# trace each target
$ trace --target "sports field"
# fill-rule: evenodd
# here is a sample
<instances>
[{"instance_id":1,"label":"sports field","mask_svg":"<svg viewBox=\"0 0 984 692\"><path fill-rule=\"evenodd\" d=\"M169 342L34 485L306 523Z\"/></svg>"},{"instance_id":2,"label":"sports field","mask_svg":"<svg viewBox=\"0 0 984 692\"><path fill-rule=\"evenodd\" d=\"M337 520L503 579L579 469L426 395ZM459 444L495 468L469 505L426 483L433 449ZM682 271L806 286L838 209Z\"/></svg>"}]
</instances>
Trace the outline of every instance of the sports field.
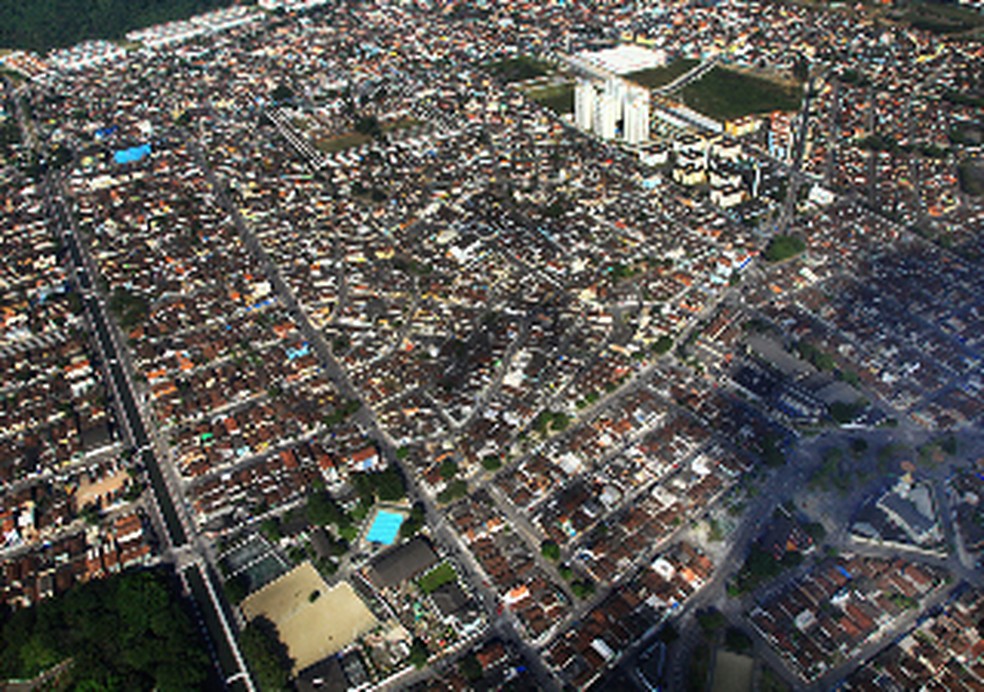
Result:
<instances>
[{"instance_id":1,"label":"sports field","mask_svg":"<svg viewBox=\"0 0 984 692\"><path fill-rule=\"evenodd\" d=\"M258 616L265 616L276 625L281 639L295 662L294 674L340 650L377 625L377 620L346 581L330 589L309 561L305 562L244 600L241 607L246 617L251 620Z\"/></svg>"}]
</instances>

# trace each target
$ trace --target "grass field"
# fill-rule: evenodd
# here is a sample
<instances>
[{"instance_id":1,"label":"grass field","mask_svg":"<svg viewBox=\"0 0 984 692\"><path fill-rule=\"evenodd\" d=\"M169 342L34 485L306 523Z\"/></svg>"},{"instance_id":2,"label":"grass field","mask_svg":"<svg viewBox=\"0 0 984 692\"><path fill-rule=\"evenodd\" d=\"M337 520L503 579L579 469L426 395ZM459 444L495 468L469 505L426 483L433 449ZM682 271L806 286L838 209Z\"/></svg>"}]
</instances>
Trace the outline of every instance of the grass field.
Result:
<instances>
[{"instance_id":1,"label":"grass field","mask_svg":"<svg viewBox=\"0 0 984 692\"><path fill-rule=\"evenodd\" d=\"M697 65L699 61L695 59L688 59L682 58L664 66L643 70L626 75L626 79L653 90L671 82Z\"/></svg>"},{"instance_id":2,"label":"grass field","mask_svg":"<svg viewBox=\"0 0 984 692\"><path fill-rule=\"evenodd\" d=\"M723 121L752 114L776 111L794 111L800 108L802 97L801 89L791 84L782 84L763 78L719 67L715 67L700 79L687 85L682 91L683 99L688 106L712 118Z\"/></svg>"},{"instance_id":3,"label":"grass field","mask_svg":"<svg viewBox=\"0 0 984 692\"><path fill-rule=\"evenodd\" d=\"M533 89L527 92L528 96L535 101L559 114L573 113L574 107L574 85L571 83L565 83Z\"/></svg>"},{"instance_id":4,"label":"grass field","mask_svg":"<svg viewBox=\"0 0 984 692\"><path fill-rule=\"evenodd\" d=\"M305 562L290 572L246 598L241 605L244 615L251 620L258 616L265 616L276 625L281 639L295 662L295 673L344 648L377 625L377 620L346 581L330 589L309 561Z\"/></svg>"},{"instance_id":5,"label":"grass field","mask_svg":"<svg viewBox=\"0 0 984 692\"><path fill-rule=\"evenodd\" d=\"M442 585L455 581L457 576L454 570L448 563L444 562L439 565L426 574L421 577L418 581L419 586L424 592L429 594L438 589Z\"/></svg>"}]
</instances>

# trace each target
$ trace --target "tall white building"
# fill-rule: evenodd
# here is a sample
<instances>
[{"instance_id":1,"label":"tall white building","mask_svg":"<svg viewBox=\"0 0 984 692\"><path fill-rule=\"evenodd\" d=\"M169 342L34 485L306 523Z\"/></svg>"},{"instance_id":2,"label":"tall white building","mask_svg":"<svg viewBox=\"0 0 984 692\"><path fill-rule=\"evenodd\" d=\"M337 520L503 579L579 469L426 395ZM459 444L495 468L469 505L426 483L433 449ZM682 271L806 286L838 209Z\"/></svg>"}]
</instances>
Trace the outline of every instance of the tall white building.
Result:
<instances>
[{"instance_id":1,"label":"tall white building","mask_svg":"<svg viewBox=\"0 0 984 692\"><path fill-rule=\"evenodd\" d=\"M574 118L576 126L583 131L592 132L603 139L613 140L620 135L629 144L636 145L648 141L650 116L648 91L643 88L635 86L618 77L609 77L604 83L588 78L579 79L575 88L575 109Z\"/></svg>"},{"instance_id":2,"label":"tall white building","mask_svg":"<svg viewBox=\"0 0 984 692\"><path fill-rule=\"evenodd\" d=\"M590 80L582 79L577 82L575 90L575 123L578 128L589 133L592 130L594 115L596 96L596 90L594 85Z\"/></svg>"},{"instance_id":3,"label":"tall white building","mask_svg":"<svg viewBox=\"0 0 984 692\"><path fill-rule=\"evenodd\" d=\"M624 113L623 136L625 141L631 145L637 145L648 141L650 124L650 97L647 90L631 86L626 92L626 96L624 104Z\"/></svg>"},{"instance_id":4,"label":"tall white building","mask_svg":"<svg viewBox=\"0 0 984 692\"><path fill-rule=\"evenodd\" d=\"M598 96L595 102L594 116L592 126L593 131L601 138L610 140L616 137L621 102L615 94L606 91Z\"/></svg>"}]
</instances>

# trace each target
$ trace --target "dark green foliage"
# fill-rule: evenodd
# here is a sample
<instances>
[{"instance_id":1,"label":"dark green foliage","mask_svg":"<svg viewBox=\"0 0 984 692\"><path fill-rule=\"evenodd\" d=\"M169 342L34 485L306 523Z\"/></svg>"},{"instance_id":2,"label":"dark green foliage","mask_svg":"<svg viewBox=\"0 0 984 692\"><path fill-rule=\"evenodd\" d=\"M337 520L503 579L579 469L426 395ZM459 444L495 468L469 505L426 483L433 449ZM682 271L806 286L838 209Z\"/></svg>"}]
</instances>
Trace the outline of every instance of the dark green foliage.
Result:
<instances>
[{"instance_id":1,"label":"dark green foliage","mask_svg":"<svg viewBox=\"0 0 984 692\"><path fill-rule=\"evenodd\" d=\"M474 653L469 653L463 657L459 664L459 670L462 676L469 682L478 682L483 676L483 670L481 665Z\"/></svg>"},{"instance_id":2,"label":"dark green foliage","mask_svg":"<svg viewBox=\"0 0 984 692\"><path fill-rule=\"evenodd\" d=\"M251 621L240 634L240 647L261 690L284 690L288 688L289 675L294 663L290 657L286 646L280 641L278 632L274 623L261 615Z\"/></svg>"},{"instance_id":3,"label":"dark green foliage","mask_svg":"<svg viewBox=\"0 0 984 692\"><path fill-rule=\"evenodd\" d=\"M446 459L441 462L439 470L441 477L446 480L451 480L458 474L458 464L451 459Z\"/></svg>"},{"instance_id":4,"label":"dark green foliage","mask_svg":"<svg viewBox=\"0 0 984 692\"><path fill-rule=\"evenodd\" d=\"M283 536L279 519L275 517L264 519L260 528L262 534L269 540L274 543L279 542Z\"/></svg>"},{"instance_id":5,"label":"dark green foliage","mask_svg":"<svg viewBox=\"0 0 984 692\"><path fill-rule=\"evenodd\" d=\"M833 370L836 365L835 361L831 355L821 350L806 340L801 340L796 344L796 348L800 356L815 366L817 369L825 371Z\"/></svg>"},{"instance_id":6,"label":"dark green foliage","mask_svg":"<svg viewBox=\"0 0 984 692\"><path fill-rule=\"evenodd\" d=\"M654 343L652 348L655 353L659 355L662 355L670 351L673 345L673 338L667 335L661 335Z\"/></svg>"},{"instance_id":7,"label":"dark green foliage","mask_svg":"<svg viewBox=\"0 0 984 692\"><path fill-rule=\"evenodd\" d=\"M130 572L78 586L58 597L44 601L34 607L18 611L4 623L0 635L0 679L29 678L65 659L72 657L71 679L75 689L159 690L180 690L201 688L205 684L209 664L203 643L185 610L172 576L163 570L142 570Z\"/></svg>"},{"instance_id":8,"label":"dark green foliage","mask_svg":"<svg viewBox=\"0 0 984 692\"><path fill-rule=\"evenodd\" d=\"M548 65L532 57L523 55L498 61L490 64L488 68L505 82L511 82L522 81L545 75L549 70Z\"/></svg>"},{"instance_id":9,"label":"dark green foliage","mask_svg":"<svg viewBox=\"0 0 984 692\"><path fill-rule=\"evenodd\" d=\"M488 455L482 458L481 464L485 470L492 472L497 471L502 465L501 457L497 455Z\"/></svg>"},{"instance_id":10,"label":"dark green foliage","mask_svg":"<svg viewBox=\"0 0 984 692\"><path fill-rule=\"evenodd\" d=\"M323 421L325 425L330 427L344 422L361 409L361 404L358 400L352 399L341 401L333 410L332 412L326 415Z\"/></svg>"},{"instance_id":11,"label":"dark green foliage","mask_svg":"<svg viewBox=\"0 0 984 692\"><path fill-rule=\"evenodd\" d=\"M810 522L805 525L804 528L808 535L813 539L814 543L820 543L826 536L826 530L821 522Z\"/></svg>"},{"instance_id":12,"label":"dark green foliage","mask_svg":"<svg viewBox=\"0 0 984 692\"><path fill-rule=\"evenodd\" d=\"M384 501L396 501L401 499L406 495L404 480L398 471L393 466L382 471L371 473L356 473L351 475L350 479L358 495L365 500L371 502L377 499Z\"/></svg>"},{"instance_id":13,"label":"dark green foliage","mask_svg":"<svg viewBox=\"0 0 984 692\"><path fill-rule=\"evenodd\" d=\"M68 46L87 39L100 38L121 38L130 30L189 16L232 4L232 0L92 0L32 0L28 2L17 0L0 0L0 45L29 49L44 52L54 47Z\"/></svg>"},{"instance_id":14,"label":"dark green foliage","mask_svg":"<svg viewBox=\"0 0 984 692\"><path fill-rule=\"evenodd\" d=\"M786 459L781 446L781 437L774 433L767 433L761 440L762 457L767 466L772 467L777 467L785 465Z\"/></svg>"},{"instance_id":15,"label":"dark green foliage","mask_svg":"<svg viewBox=\"0 0 984 692\"><path fill-rule=\"evenodd\" d=\"M840 424L846 424L851 422L857 415L863 411L864 407L863 402L856 402L852 404L841 402L834 402L830 407L830 414L834 421Z\"/></svg>"},{"instance_id":16,"label":"dark green foliage","mask_svg":"<svg viewBox=\"0 0 984 692\"><path fill-rule=\"evenodd\" d=\"M696 617L701 628L706 633L710 633L722 629L727 623L725 616L719 610L711 608L697 613Z\"/></svg>"},{"instance_id":17,"label":"dark green foliage","mask_svg":"<svg viewBox=\"0 0 984 692\"><path fill-rule=\"evenodd\" d=\"M755 543L752 548L744 564L736 577L734 593L739 594L753 591L759 586L773 579L786 569L799 565L802 561L802 554L795 552L787 552L778 562L770 552Z\"/></svg>"},{"instance_id":18,"label":"dark green foliage","mask_svg":"<svg viewBox=\"0 0 984 692\"><path fill-rule=\"evenodd\" d=\"M350 519L326 493L322 491L313 493L308 496L305 511L308 521L316 525L323 526L329 524L335 524L340 528L351 523Z\"/></svg>"},{"instance_id":19,"label":"dark green foliage","mask_svg":"<svg viewBox=\"0 0 984 692\"><path fill-rule=\"evenodd\" d=\"M731 651L740 654L744 654L752 650L753 643L751 638L740 629L733 627L729 627L725 633L725 647Z\"/></svg>"},{"instance_id":20,"label":"dark green foliage","mask_svg":"<svg viewBox=\"0 0 984 692\"><path fill-rule=\"evenodd\" d=\"M241 576L229 578L223 585L223 590L227 600L233 605L237 605L245 599L248 594L248 587L245 578Z\"/></svg>"},{"instance_id":21,"label":"dark green foliage","mask_svg":"<svg viewBox=\"0 0 984 692\"><path fill-rule=\"evenodd\" d=\"M572 582L571 587L572 591L576 597L583 600L588 598L595 593L595 586L593 582L585 579L586 580L579 580Z\"/></svg>"},{"instance_id":22,"label":"dark green foliage","mask_svg":"<svg viewBox=\"0 0 984 692\"><path fill-rule=\"evenodd\" d=\"M775 236L770 242L763 255L768 262L778 262L792 257L804 251L806 246L803 240L794 236Z\"/></svg>"},{"instance_id":23,"label":"dark green foliage","mask_svg":"<svg viewBox=\"0 0 984 692\"><path fill-rule=\"evenodd\" d=\"M400 527L400 536L405 539L409 539L418 533L424 524L425 518L423 506L418 504L413 507L409 516Z\"/></svg>"},{"instance_id":24,"label":"dark green foliage","mask_svg":"<svg viewBox=\"0 0 984 692\"><path fill-rule=\"evenodd\" d=\"M276 102L279 103L290 101L294 95L292 89L285 84L282 83L275 87L271 93L271 99Z\"/></svg>"},{"instance_id":25,"label":"dark green foliage","mask_svg":"<svg viewBox=\"0 0 984 692\"><path fill-rule=\"evenodd\" d=\"M355 124L355 130L359 133L374 138L379 138L382 134L382 129L377 117L369 115L358 118Z\"/></svg>"},{"instance_id":26,"label":"dark green foliage","mask_svg":"<svg viewBox=\"0 0 984 692\"><path fill-rule=\"evenodd\" d=\"M534 426L540 434L547 434L548 430L555 432L562 432L567 429L570 423L570 416L562 412L554 412L543 410L537 417L534 422Z\"/></svg>"},{"instance_id":27,"label":"dark green foliage","mask_svg":"<svg viewBox=\"0 0 984 692\"><path fill-rule=\"evenodd\" d=\"M109 308L117 318L122 328L128 330L132 329L145 321L149 313L149 303L146 298L129 293L126 289L120 287L115 289L110 297L108 304Z\"/></svg>"},{"instance_id":28,"label":"dark green foliage","mask_svg":"<svg viewBox=\"0 0 984 692\"><path fill-rule=\"evenodd\" d=\"M410 654L408 658L409 662L417 668L421 668L425 666L430 653L424 641L416 636L412 642Z\"/></svg>"},{"instance_id":29,"label":"dark green foliage","mask_svg":"<svg viewBox=\"0 0 984 692\"><path fill-rule=\"evenodd\" d=\"M869 446L866 440L862 438L856 437L851 439L850 444L851 451L854 456L860 456L867 450Z\"/></svg>"},{"instance_id":30,"label":"dark green foliage","mask_svg":"<svg viewBox=\"0 0 984 692\"><path fill-rule=\"evenodd\" d=\"M659 632L657 635L657 639L664 644L670 644L679 639L679 632L672 622L667 622Z\"/></svg>"},{"instance_id":31,"label":"dark green foliage","mask_svg":"<svg viewBox=\"0 0 984 692\"><path fill-rule=\"evenodd\" d=\"M437 497L438 501L444 504L450 503L466 495L468 490L466 481L460 479L456 479L448 483L446 488L439 493Z\"/></svg>"},{"instance_id":32,"label":"dark green foliage","mask_svg":"<svg viewBox=\"0 0 984 692\"><path fill-rule=\"evenodd\" d=\"M541 545L541 554L547 559L555 561L560 558L560 549L557 543L552 540L544 540Z\"/></svg>"}]
</instances>

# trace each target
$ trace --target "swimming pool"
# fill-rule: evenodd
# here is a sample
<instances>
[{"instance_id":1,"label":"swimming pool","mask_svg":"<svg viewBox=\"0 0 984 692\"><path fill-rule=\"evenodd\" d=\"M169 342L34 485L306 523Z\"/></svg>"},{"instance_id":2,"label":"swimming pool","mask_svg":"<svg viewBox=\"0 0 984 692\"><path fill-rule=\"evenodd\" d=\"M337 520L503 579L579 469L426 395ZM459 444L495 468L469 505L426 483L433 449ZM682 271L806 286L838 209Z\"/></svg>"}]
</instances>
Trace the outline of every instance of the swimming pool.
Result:
<instances>
[{"instance_id":1,"label":"swimming pool","mask_svg":"<svg viewBox=\"0 0 984 692\"><path fill-rule=\"evenodd\" d=\"M405 518L402 513L395 512L379 509L375 518L365 538L371 542L389 545L393 544L396 538L400 528Z\"/></svg>"}]
</instances>

